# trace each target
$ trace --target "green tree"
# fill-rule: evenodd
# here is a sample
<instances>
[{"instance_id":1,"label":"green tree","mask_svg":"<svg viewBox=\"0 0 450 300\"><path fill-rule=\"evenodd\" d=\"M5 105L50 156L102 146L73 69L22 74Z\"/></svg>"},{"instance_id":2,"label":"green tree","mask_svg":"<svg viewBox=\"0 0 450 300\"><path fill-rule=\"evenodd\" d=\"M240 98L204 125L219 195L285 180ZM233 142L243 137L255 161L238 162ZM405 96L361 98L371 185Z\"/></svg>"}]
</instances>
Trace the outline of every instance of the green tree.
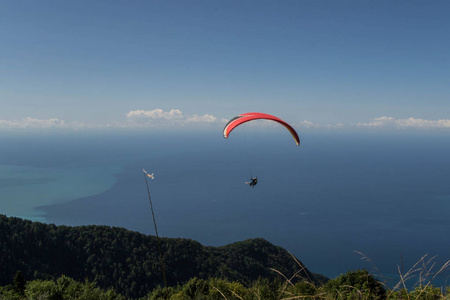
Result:
<instances>
[{"instance_id":1,"label":"green tree","mask_svg":"<svg viewBox=\"0 0 450 300\"><path fill-rule=\"evenodd\" d=\"M25 293L27 299L37 299L58 300L62 300L63 298L55 282L53 281L49 281L35 280L28 283L26 288Z\"/></svg>"},{"instance_id":2,"label":"green tree","mask_svg":"<svg viewBox=\"0 0 450 300\"><path fill-rule=\"evenodd\" d=\"M238 300L238 299L242 300L253 299L252 297L249 297L249 290L240 283L236 281L231 282L221 279L213 279L215 278L209 280L210 289L209 296L207 299L216 300L228 299L229 300Z\"/></svg>"},{"instance_id":3,"label":"green tree","mask_svg":"<svg viewBox=\"0 0 450 300\"><path fill-rule=\"evenodd\" d=\"M20 295L25 295L25 292L26 282L23 276L22 275L21 271L17 271L14 277L13 282L15 292L16 292Z\"/></svg>"},{"instance_id":4,"label":"green tree","mask_svg":"<svg viewBox=\"0 0 450 300\"><path fill-rule=\"evenodd\" d=\"M209 294L209 286L208 281L201 279L199 279L195 277L188 281L183 287L182 291L184 295L188 297L188 299L202 299L207 295Z\"/></svg>"},{"instance_id":5,"label":"green tree","mask_svg":"<svg viewBox=\"0 0 450 300\"><path fill-rule=\"evenodd\" d=\"M253 293L257 298L257 299L261 299L274 300L279 299L285 285L285 284L277 280L270 280L261 278L254 282L251 289Z\"/></svg>"},{"instance_id":6,"label":"green tree","mask_svg":"<svg viewBox=\"0 0 450 300\"><path fill-rule=\"evenodd\" d=\"M47 281L35 280L28 283L25 291L26 299L42 299L53 300L72 299L95 300L125 300L125 298L112 290L105 291L99 288L93 283L86 281L83 283L78 282L70 278L63 275L55 281Z\"/></svg>"},{"instance_id":7,"label":"green tree","mask_svg":"<svg viewBox=\"0 0 450 300\"><path fill-rule=\"evenodd\" d=\"M410 293L412 299L431 300L438 299L442 299L445 297L440 289L433 286L420 286L415 288L415 290Z\"/></svg>"},{"instance_id":8,"label":"green tree","mask_svg":"<svg viewBox=\"0 0 450 300\"><path fill-rule=\"evenodd\" d=\"M373 299L375 300L386 299L386 291L382 283L377 280L366 270L358 270L354 271L350 271L336 278L329 281L324 287L325 292L334 299Z\"/></svg>"}]
</instances>

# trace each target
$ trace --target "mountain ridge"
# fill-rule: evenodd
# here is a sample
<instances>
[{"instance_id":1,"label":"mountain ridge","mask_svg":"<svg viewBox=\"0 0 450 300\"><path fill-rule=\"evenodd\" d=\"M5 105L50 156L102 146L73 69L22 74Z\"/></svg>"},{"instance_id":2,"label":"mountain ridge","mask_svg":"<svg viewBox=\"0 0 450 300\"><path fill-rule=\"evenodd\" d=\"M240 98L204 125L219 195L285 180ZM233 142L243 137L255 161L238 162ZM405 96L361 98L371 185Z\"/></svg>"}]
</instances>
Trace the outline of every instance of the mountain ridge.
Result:
<instances>
[{"instance_id":1,"label":"mountain ridge","mask_svg":"<svg viewBox=\"0 0 450 300\"><path fill-rule=\"evenodd\" d=\"M27 280L36 279L54 279L64 274L76 280L87 280L96 282L101 288L113 288L118 292L130 297L141 297L156 287L164 285L156 237L117 227L98 225L79 226L73 227L61 225L47 224L0 215L0 285L10 284L15 272L20 271ZM318 284L325 282L328 278L310 272L300 261L292 256L288 251L261 238L244 240L218 247L205 246L194 240L179 238L160 238L161 247L168 285L183 283L194 277L205 279L212 278L221 278L248 284L260 278L276 279L280 277L279 272L289 277L297 273L297 280L306 280Z\"/></svg>"}]
</instances>

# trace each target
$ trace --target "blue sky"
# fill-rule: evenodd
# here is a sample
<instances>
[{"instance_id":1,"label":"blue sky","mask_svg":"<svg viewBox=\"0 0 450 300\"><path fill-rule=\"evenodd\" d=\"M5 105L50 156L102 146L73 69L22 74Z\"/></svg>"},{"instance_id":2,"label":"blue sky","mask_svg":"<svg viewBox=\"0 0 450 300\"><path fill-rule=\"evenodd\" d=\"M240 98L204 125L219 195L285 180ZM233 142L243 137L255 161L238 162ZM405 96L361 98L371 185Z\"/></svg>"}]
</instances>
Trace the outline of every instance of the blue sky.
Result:
<instances>
[{"instance_id":1,"label":"blue sky","mask_svg":"<svg viewBox=\"0 0 450 300\"><path fill-rule=\"evenodd\" d=\"M88 128L147 127L151 128L184 126L195 123L199 127L221 127L226 120L240 113L258 111L276 115L293 124L296 128L347 129L438 128L450 131L450 1L323 1L319 0L265 1L210 1L151 1L11 1L0 1L0 129L40 128Z\"/></svg>"}]
</instances>

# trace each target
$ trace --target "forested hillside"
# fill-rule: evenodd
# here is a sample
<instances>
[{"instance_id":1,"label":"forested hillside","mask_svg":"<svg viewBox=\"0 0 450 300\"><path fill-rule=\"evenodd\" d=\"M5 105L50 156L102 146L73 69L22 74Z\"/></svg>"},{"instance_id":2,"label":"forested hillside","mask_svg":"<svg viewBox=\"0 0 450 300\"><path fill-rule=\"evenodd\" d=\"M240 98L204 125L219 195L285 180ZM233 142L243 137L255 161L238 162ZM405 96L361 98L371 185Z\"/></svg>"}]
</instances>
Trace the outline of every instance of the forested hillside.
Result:
<instances>
[{"instance_id":1,"label":"forested hillside","mask_svg":"<svg viewBox=\"0 0 450 300\"><path fill-rule=\"evenodd\" d=\"M159 255L156 237L150 236L120 228L101 226L90 226L72 227L51 225L0 215L0 285L10 284L16 272L20 270L25 280L40 279L53 279L65 275L79 281L89 280L104 289L111 288L128 297L139 297L145 295L155 287L164 285L159 259ZM300 264L283 248L275 246L263 239L252 239L220 247L208 247L192 240L161 238L161 246L168 284L173 285L185 282L194 277L206 279L211 278L223 278L231 281L237 280L243 283L250 283L260 278L273 279L280 276L272 268L290 277L301 269ZM323 276L312 274L306 268L297 275L315 283L325 280Z\"/></svg>"}]
</instances>

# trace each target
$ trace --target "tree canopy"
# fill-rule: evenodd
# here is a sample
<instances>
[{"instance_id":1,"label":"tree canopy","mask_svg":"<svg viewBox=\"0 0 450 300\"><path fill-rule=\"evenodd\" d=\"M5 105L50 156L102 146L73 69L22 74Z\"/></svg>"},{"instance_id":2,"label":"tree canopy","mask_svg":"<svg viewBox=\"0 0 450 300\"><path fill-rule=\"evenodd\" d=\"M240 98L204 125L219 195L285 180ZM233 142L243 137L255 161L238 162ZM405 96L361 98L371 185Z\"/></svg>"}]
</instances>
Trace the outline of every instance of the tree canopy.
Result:
<instances>
[{"instance_id":1,"label":"tree canopy","mask_svg":"<svg viewBox=\"0 0 450 300\"><path fill-rule=\"evenodd\" d=\"M128 297L137 297L145 295L157 286L164 286L159 260L156 237L146 235L121 228L104 226L82 226L78 227L58 226L29 221L17 218L0 215L0 285L9 284L18 270L26 280L37 279L55 279L63 274L78 281L88 280L96 283L103 289L111 288ZM243 241L220 247L204 246L193 240L177 238L161 238L161 246L168 284L173 285L186 282L195 277L201 279L218 278L249 283L261 278L274 279L280 276L277 272L290 276L301 270L298 277L317 283L325 279L312 273L298 262L284 249L274 245L263 239L254 239Z\"/></svg>"}]
</instances>

